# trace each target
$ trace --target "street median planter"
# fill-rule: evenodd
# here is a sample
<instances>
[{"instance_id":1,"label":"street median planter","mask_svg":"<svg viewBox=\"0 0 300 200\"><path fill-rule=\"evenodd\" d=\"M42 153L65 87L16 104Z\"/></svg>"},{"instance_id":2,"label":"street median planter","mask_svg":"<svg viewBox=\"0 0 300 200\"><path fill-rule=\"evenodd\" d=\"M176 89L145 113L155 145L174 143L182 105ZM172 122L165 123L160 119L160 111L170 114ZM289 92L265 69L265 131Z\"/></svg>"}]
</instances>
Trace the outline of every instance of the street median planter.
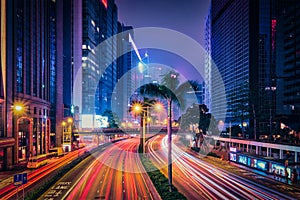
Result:
<instances>
[{"instance_id":1,"label":"street median planter","mask_svg":"<svg viewBox=\"0 0 300 200\"><path fill-rule=\"evenodd\" d=\"M169 187L168 180L160 171L159 169L155 167L151 161L147 159L144 155L140 153L140 158L143 165L155 187L162 199L167 200L183 200L187 199L183 194L178 191L176 187L172 186L172 192L169 191Z\"/></svg>"}]
</instances>

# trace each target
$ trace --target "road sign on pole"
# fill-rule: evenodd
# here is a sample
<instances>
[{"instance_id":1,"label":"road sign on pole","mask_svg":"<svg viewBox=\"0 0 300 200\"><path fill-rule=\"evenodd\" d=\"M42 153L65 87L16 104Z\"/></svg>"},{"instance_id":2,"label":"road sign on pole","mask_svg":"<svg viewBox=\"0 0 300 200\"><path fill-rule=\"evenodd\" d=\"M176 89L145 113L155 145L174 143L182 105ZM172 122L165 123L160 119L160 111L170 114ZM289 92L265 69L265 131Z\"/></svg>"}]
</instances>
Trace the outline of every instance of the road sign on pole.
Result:
<instances>
[{"instance_id":1,"label":"road sign on pole","mask_svg":"<svg viewBox=\"0 0 300 200\"><path fill-rule=\"evenodd\" d=\"M14 177L14 185L17 186L22 184L23 174L15 174Z\"/></svg>"},{"instance_id":2,"label":"road sign on pole","mask_svg":"<svg viewBox=\"0 0 300 200\"><path fill-rule=\"evenodd\" d=\"M14 184L15 186L19 185L26 184L28 180L27 179L27 173L22 173L24 174L15 174L14 177Z\"/></svg>"},{"instance_id":3,"label":"road sign on pole","mask_svg":"<svg viewBox=\"0 0 300 200\"><path fill-rule=\"evenodd\" d=\"M23 173L22 176L22 184L26 184L28 180L27 177L27 173Z\"/></svg>"},{"instance_id":4,"label":"road sign on pole","mask_svg":"<svg viewBox=\"0 0 300 200\"><path fill-rule=\"evenodd\" d=\"M18 198L18 187L21 185L23 185L27 183L28 181L27 177L27 173L24 173L20 174L15 174L14 177L14 185L17 186L17 200ZM23 200L25 196L24 193L24 185L23 187Z\"/></svg>"}]
</instances>

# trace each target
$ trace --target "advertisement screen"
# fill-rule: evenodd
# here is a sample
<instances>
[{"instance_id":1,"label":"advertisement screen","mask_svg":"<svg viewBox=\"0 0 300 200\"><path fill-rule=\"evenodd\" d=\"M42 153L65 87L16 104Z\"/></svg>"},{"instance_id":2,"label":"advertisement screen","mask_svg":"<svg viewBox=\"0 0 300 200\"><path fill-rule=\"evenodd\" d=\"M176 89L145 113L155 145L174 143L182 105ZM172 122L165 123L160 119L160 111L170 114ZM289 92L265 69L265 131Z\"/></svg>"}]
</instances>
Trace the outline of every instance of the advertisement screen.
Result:
<instances>
[{"instance_id":1,"label":"advertisement screen","mask_svg":"<svg viewBox=\"0 0 300 200\"><path fill-rule=\"evenodd\" d=\"M95 127L102 128L107 128L109 124L108 122L108 118L107 116L95 115Z\"/></svg>"},{"instance_id":2,"label":"advertisement screen","mask_svg":"<svg viewBox=\"0 0 300 200\"><path fill-rule=\"evenodd\" d=\"M238 162L243 164L246 165L247 165L247 157L243 155L239 155L238 160Z\"/></svg>"},{"instance_id":3,"label":"advertisement screen","mask_svg":"<svg viewBox=\"0 0 300 200\"><path fill-rule=\"evenodd\" d=\"M248 160L247 165L250 166L251 166L251 158L248 157Z\"/></svg>"},{"instance_id":4,"label":"advertisement screen","mask_svg":"<svg viewBox=\"0 0 300 200\"><path fill-rule=\"evenodd\" d=\"M230 153L230 159L231 161L235 161L236 163L236 154L234 153Z\"/></svg>"},{"instance_id":5,"label":"advertisement screen","mask_svg":"<svg viewBox=\"0 0 300 200\"><path fill-rule=\"evenodd\" d=\"M282 176L286 176L285 173L285 169L284 165L277 164L275 163L271 163L271 166L269 172L274 173L274 172L279 175ZM291 169L289 168L287 168L288 176L288 178L291 178Z\"/></svg>"},{"instance_id":6,"label":"advertisement screen","mask_svg":"<svg viewBox=\"0 0 300 200\"><path fill-rule=\"evenodd\" d=\"M267 162L261 160L257 160L257 168L261 170L266 171L267 169Z\"/></svg>"},{"instance_id":7,"label":"advertisement screen","mask_svg":"<svg viewBox=\"0 0 300 200\"><path fill-rule=\"evenodd\" d=\"M252 159L251 166L252 167L257 168L257 159Z\"/></svg>"},{"instance_id":8,"label":"advertisement screen","mask_svg":"<svg viewBox=\"0 0 300 200\"><path fill-rule=\"evenodd\" d=\"M82 128L93 128L93 115L86 114L82 114Z\"/></svg>"}]
</instances>

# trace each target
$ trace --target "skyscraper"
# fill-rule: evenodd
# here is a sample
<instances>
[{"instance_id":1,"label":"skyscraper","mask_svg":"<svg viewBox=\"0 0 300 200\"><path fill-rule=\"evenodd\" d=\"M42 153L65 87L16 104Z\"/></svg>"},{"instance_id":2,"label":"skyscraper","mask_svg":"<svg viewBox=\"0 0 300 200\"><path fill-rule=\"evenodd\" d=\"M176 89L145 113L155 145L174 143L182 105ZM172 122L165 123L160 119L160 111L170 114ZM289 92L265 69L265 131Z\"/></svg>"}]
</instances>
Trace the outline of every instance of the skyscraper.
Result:
<instances>
[{"instance_id":1,"label":"skyscraper","mask_svg":"<svg viewBox=\"0 0 300 200\"><path fill-rule=\"evenodd\" d=\"M75 106L79 106L79 113L93 115L100 114L106 110L111 108L111 96L117 80L117 63L116 59L117 51L117 43L116 39L106 40L118 33L117 18L117 8L113 0L76 0L72 1L64 1L64 34L63 38L64 44L64 93L65 115L72 115L71 108Z\"/></svg>"},{"instance_id":2,"label":"skyscraper","mask_svg":"<svg viewBox=\"0 0 300 200\"><path fill-rule=\"evenodd\" d=\"M212 22L206 26L211 28L211 44L211 58L219 70L224 82L225 86L227 106L226 119L227 125L228 123L240 125L243 129L246 127L250 128L250 133L254 133L257 129L263 133L270 133L272 129L275 112L276 100L275 96L276 92L276 83L271 76L275 74L276 68L276 54L275 35L276 11L277 1L273 0L261 0L257 1L245 0L212 0L210 15L208 18ZM218 106L223 99L217 97L218 94L210 94L212 107L212 112L217 112ZM220 84L214 80L214 74L207 74L210 83L207 86ZM206 73L210 72L208 67Z\"/></svg>"},{"instance_id":3,"label":"skyscraper","mask_svg":"<svg viewBox=\"0 0 300 200\"><path fill-rule=\"evenodd\" d=\"M4 124L3 124L0 137L7 141L5 145L0 147L0 155L4 157L1 167L5 168L9 168L14 164L25 160L30 156L48 153L50 146L50 136L51 124L56 122L51 120L50 115L50 102L56 101L57 84L57 78L59 71L56 71L56 42L55 38L56 30L55 22L56 18L56 6L55 1L1 1L1 72L2 77L1 85L3 94L1 110ZM53 109L57 109L56 105Z\"/></svg>"},{"instance_id":4,"label":"skyscraper","mask_svg":"<svg viewBox=\"0 0 300 200\"><path fill-rule=\"evenodd\" d=\"M206 51L205 60L205 78L204 76L205 84L205 102L202 102L207 105L208 109L211 109L211 68L212 63L211 58L211 14L207 15L205 22L205 53ZM209 7L209 9L209 14L211 11Z\"/></svg>"},{"instance_id":5,"label":"skyscraper","mask_svg":"<svg viewBox=\"0 0 300 200\"><path fill-rule=\"evenodd\" d=\"M275 79L277 84L277 100L276 98L277 106L277 114L282 117L282 121L287 125L296 130L300 130L299 120L300 114L300 86L299 82L300 76L299 64L300 58L300 47L299 43L300 39L300 30L299 26L300 22L300 15L298 11L300 7L300 1L281 1L279 12L279 16L276 22L276 33L277 35L276 40L278 51L276 55L277 61L277 66Z\"/></svg>"},{"instance_id":6,"label":"skyscraper","mask_svg":"<svg viewBox=\"0 0 300 200\"><path fill-rule=\"evenodd\" d=\"M126 26L118 22L118 41L117 46L118 44L118 48L117 69L117 82L114 95L113 93L113 104L112 111L117 114L118 118L122 121L127 120L128 112L128 105L130 102L130 98L132 91L132 81L131 72L133 60L132 43L131 45L130 38L134 35L132 26Z\"/></svg>"}]
</instances>

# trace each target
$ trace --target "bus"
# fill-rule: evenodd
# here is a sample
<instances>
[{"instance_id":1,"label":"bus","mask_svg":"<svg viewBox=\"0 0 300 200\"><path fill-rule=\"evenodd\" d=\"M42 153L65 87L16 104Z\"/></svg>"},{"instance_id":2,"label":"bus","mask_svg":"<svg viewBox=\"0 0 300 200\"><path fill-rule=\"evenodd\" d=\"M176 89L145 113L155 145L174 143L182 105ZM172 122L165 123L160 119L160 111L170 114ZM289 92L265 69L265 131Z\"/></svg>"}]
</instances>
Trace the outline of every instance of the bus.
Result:
<instances>
[{"instance_id":1,"label":"bus","mask_svg":"<svg viewBox=\"0 0 300 200\"><path fill-rule=\"evenodd\" d=\"M35 156L29 158L29 160L27 164L27 168L38 168L42 166L47 164L47 155L45 154L41 155Z\"/></svg>"}]
</instances>

